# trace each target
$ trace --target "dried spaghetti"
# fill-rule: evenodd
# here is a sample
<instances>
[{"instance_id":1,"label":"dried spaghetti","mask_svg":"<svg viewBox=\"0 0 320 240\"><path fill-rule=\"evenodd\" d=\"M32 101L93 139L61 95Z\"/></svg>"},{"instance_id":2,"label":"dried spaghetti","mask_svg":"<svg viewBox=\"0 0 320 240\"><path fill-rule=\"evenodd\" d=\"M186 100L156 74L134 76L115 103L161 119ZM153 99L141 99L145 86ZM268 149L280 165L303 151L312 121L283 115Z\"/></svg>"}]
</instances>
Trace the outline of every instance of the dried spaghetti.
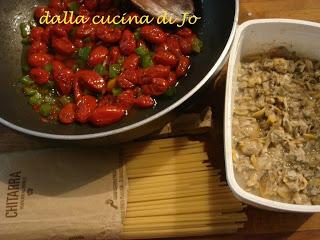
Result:
<instances>
[{"instance_id":1,"label":"dried spaghetti","mask_svg":"<svg viewBox=\"0 0 320 240\"><path fill-rule=\"evenodd\" d=\"M208 157L204 149L204 143L197 141L190 141L186 138L173 138L132 144L122 150L122 157L126 164L129 181L128 208L126 218L124 222L124 236L128 239L140 239L170 237L197 236L230 233L235 232L242 227L247 218L243 211L244 205L235 199L225 182L220 181L219 171L214 169L210 164Z\"/></svg>"}]
</instances>

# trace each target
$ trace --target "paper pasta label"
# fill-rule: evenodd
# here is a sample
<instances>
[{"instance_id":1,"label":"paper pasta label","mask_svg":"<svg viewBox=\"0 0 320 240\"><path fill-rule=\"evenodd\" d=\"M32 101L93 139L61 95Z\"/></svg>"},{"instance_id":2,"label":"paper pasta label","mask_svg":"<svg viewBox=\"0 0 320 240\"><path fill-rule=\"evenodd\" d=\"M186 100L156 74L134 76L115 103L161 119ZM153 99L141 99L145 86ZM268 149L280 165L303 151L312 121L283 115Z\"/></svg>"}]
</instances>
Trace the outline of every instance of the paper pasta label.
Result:
<instances>
[{"instance_id":1,"label":"paper pasta label","mask_svg":"<svg viewBox=\"0 0 320 240\"><path fill-rule=\"evenodd\" d=\"M45 150L0 154L0 239L22 240L51 239L113 239L120 238L122 229L122 219L125 215L127 199L127 176L118 155L118 151L109 151L101 149L82 150L78 149L51 149Z\"/></svg>"}]
</instances>

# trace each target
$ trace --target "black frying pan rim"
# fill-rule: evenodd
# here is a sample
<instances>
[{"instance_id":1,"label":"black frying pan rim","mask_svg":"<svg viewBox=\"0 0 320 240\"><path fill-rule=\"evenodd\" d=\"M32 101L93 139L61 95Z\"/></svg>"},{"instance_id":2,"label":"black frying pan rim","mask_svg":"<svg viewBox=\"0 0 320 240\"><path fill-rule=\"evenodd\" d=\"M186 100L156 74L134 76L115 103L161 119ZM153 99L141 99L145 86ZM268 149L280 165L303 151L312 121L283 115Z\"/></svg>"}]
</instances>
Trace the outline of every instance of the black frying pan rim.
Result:
<instances>
[{"instance_id":1,"label":"black frying pan rim","mask_svg":"<svg viewBox=\"0 0 320 240\"><path fill-rule=\"evenodd\" d=\"M194 95L197 91L201 89L212 76L220 70L226 62L227 58L233 42L238 24L239 12L239 0L235 0L235 15L233 27L227 43L221 55L215 64L204 78L189 92L183 97L177 101L169 107L155 114L150 117L138 122L125 127L105 132L91 134L75 135L65 135L51 134L35 131L20 127L15 124L11 123L0 117L0 124L22 133L33 136L47 139L58 140L83 140L94 139L112 136L132 130L136 129L157 119L164 116L172 111L181 105Z\"/></svg>"}]
</instances>

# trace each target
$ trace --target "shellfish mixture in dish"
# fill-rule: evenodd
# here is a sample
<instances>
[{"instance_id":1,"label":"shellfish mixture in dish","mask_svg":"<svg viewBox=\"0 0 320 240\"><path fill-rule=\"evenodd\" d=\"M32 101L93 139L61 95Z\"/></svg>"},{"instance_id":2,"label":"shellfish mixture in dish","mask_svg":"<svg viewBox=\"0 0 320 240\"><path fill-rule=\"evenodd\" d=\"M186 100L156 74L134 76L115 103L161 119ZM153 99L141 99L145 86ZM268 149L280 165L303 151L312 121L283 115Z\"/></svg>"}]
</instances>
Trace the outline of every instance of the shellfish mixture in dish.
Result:
<instances>
[{"instance_id":1,"label":"shellfish mixture in dish","mask_svg":"<svg viewBox=\"0 0 320 240\"><path fill-rule=\"evenodd\" d=\"M97 16L108 18L122 15L116 1L108 0L51 0L47 6L38 6L34 12L34 19L28 23L21 23L21 28L24 44L28 45L26 60L23 68L25 75L21 80L23 90L33 108L41 114L43 121L50 122L57 120L64 124L71 124L75 122L83 124L90 123L96 126L105 126L121 121L132 108L138 108L142 109L155 107L157 97L162 95L169 97L173 95L178 81L187 74L191 64L190 54L201 51L202 42L190 28L183 28L168 30L155 24L145 25L133 24L141 17L137 12L130 12L126 16L133 23L128 25L116 24L94 24L93 18ZM64 15L66 11L72 11L73 16L84 16L88 22L84 24L40 24L39 19L49 13L51 17Z\"/></svg>"},{"instance_id":2,"label":"shellfish mixture in dish","mask_svg":"<svg viewBox=\"0 0 320 240\"><path fill-rule=\"evenodd\" d=\"M305 58L301 58L283 48L278 48L267 54L251 57L242 61L238 71L237 90L235 95L233 129L233 161L238 183L247 191L262 197L273 200L287 203L311 205L320 205L320 141L319 137L320 129L320 62Z\"/></svg>"}]
</instances>

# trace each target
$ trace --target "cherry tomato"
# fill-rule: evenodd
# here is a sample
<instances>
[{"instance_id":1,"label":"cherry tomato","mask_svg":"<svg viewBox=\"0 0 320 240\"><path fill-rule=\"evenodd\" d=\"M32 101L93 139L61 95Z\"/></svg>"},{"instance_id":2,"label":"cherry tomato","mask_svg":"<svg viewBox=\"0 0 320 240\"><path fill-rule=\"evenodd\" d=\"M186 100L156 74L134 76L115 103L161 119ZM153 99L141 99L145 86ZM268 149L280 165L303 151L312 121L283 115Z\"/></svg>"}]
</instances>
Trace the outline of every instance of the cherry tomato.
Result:
<instances>
[{"instance_id":1,"label":"cherry tomato","mask_svg":"<svg viewBox=\"0 0 320 240\"><path fill-rule=\"evenodd\" d=\"M139 27L139 24L135 24L140 21L141 15L136 12L132 12L128 13L125 17L125 21L128 21L127 25L128 24L130 24L130 27L134 27L135 28ZM130 20L132 21L129 21Z\"/></svg>"},{"instance_id":2,"label":"cherry tomato","mask_svg":"<svg viewBox=\"0 0 320 240\"><path fill-rule=\"evenodd\" d=\"M40 85L43 85L49 82L50 78L50 74L48 72L41 68L34 68L30 71L30 75L33 81Z\"/></svg>"},{"instance_id":3,"label":"cherry tomato","mask_svg":"<svg viewBox=\"0 0 320 240\"><path fill-rule=\"evenodd\" d=\"M49 16L53 17L54 16L59 16L60 12L57 10L53 8L49 8L48 10L49 12Z\"/></svg>"},{"instance_id":4,"label":"cherry tomato","mask_svg":"<svg viewBox=\"0 0 320 240\"><path fill-rule=\"evenodd\" d=\"M91 14L89 10L82 4L83 5L80 5L78 12L78 13L80 16L84 16L86 20L87 20L89 21L91 17Z\"/></svg>"},{"instance_id":5,"label":"cherry tomato","mask_svg":"<svg viewBox=\"0 0 320 240\"><path fill-rule=\"evenodd\" d=\"M168 90L169 86L168 81L167 83L166 79L160 78L153 78L150 84L147 84L142 86L143 92L146 95L155 96L159 96L163 94Z\"/></svg>"},{"instance_id":6,"label":"cherry tomato","mask_svg":"<svg viewBox=\"0 0 320 240\"><path fill-rule=\"evenodd\" d=\"M79 80L76 78L74 78L74 82L73 83L74 87L73 91L75 100L76 100L77 103L83 95L83 93L80 87Z\"/></svg>"},{"instance_id":7,"label":"cherry tomato","mask_svg":"<svg viewBox=\"0 0 320 240\"><path fill-rule=\"evenodd\" d=\"M70 33L73 29L74 28L73 24L70 23L66 24L62 23L64 24L60 24L64 30L68 33ZM67 19L72 19L70 20L74 21L76 20L76 16L75 15L71 15L71 14L69 11L66 15Z\"/></svg>"},{"instance_id":8,"label":"cherry tomato","mask_svg":"<svg viewBox=\"0 0 320 240\"><path fill-rule=\"evenodd\" d=\"M98 4L98 0L84 0L84 4L87 9L91 11L95 10L97 8Z\"/></svg>"},{"instance_id":9,"label":"cherry tomato","mask_svg":"<svg viewBox=\"0 0 320 240\"><path fill-rule=\"evenodd\" d=\"M71 95L69 94L73 91L72 90L74 79L74 75L71 70L67 68L61 63L57 61L54 61L53 64L53 79L56 85L58 92L62 95Z\"/></svg>"},{"instance_id":10,"label":"cherry tomato","mask_svg":"<svg viewBox=\"0 0 320 240\"><path fill-rule=\"evenodd\" d=\"M46 53L48 52L48 48L46 44L40 41L35 41L37 42L33 42L30 47L28 51L28 54L41 53Z\"/></svg>"},{"instance_id":11,"label":"cherry tomato","mask_svg":"<svg viewBox=\"0 0 320 240\"><path fill-rule=\"evenodd\" d=\"M106 60L109 52L108 49L102 46L98 46L98 47L93 49L90 54L88 61L88 65L92 67L94 67L99 64L103 64Z\"/></svg>"},{"instance_id":12,"label":"cherry tomato","mask_svg":"<svg viewBox=\"0 0 320 240\"><path fill-rule=\"evenodd\" d=\"M98 92L104 93L106 90L106 83L103 77L98 74L97 72L88 70L81 70L76 73L77 80L78 79L80 84L93 91Z\"/></svg>"},{"instance_id":13,"label":"cherry tomato","mask_svg":"<svg viewBox=\"0 0 320 240\"><path fill-rule=\"evenodd\" d=\"M31 67L43 67L48 64L52 61L52 57L49 54L45 53L33 53L28 55L28 62Z\"/></svg>"},{"instance_id":14,"label":"cherry tomato","mask_svg":"<svg viewBox=\"0 0 320 240\"><path fill-rule=\"evenodd\" d=\"M45 30L43 29L45 28L40 27L36 27L31 30L30 38L31 42L38 41L42 41L42 36Z\"/></svg>"},{"instance_id":15,"label":"cherry tomato","mask_svg":"<svg viewBox=\"0 0 320 240\"><path fill-rule=\"evenodd\" d=\"M66 105L61 109L61 110L59 114L59 119L61 123L68 125L74 123L75 119L75 114L76 108L75 104L71 103L70 103Z\"/></svg>"},{"instance_id":16,"label":"cherry tomato","mask_svg":"<svg viewBox=\"0 0 320 240\"><path fill-rule=\"evenodd\" d=\"M116 97L112 95L105 95L100 101L99 99L98 106L99 107L106 105L115 105L116 103Z\"/></svg>"},{"instance_id":17,"label":"cherry tomato","mask_svg":"<svg viewBox=\"0 0 320 240\"><path fill-rule=\"evenodd\" d=\"M59 61L54 60L52 63L53 68L53 72L54 78L56 74L60 74L58 73L65 67L63 63Z\"/></svg>"},{"instance_id":18,"label":"cherry tomato","mask_svg":"<svg viewBox=\"0 0 320 240\"><path fill-rule=\"evenodd\" d=\"M143 75L144 77L153 78L167 78L169 76L170 72L170 67L161 65L158 65L154 66L147 68L143 70Z\"/></svg>"},{"instance_id":19,"label":"cherry tomato","mask_svg":"<svg viewBox=\"0 0 320 240\"><path fill-rule=\"evenodd\" d=\"M118 101L117 105L125 110L130 110L134 104L135 100L134 93L132 90L126 90L119 95L117 99Z\"/></svg>"},{"instance_id":20,"label":"cherry tomato","mask_svg":"<svg viewBox=\"0 0 320 240\"><path fill-rule=\"evenodd\" d=\"M159 51L154 55L153 59L155 63L168 66L175 67L178 63L179 60L178 59L175 55L168 51Z\"/></svg>"},{"instance_id":21,"label":"cherry tomato","mask_svg":"<svg viewBox=\"0 0 320 240\"><path fill-rule=\"evenodd\" d=\"M124 64L123 62L123 67L125 70L130 69L137 69L139 66L140 62L140 58L137 54L133 54L131 55L125 59Z\"/></svg>"},{"instance_id":22,"label":"cherry tomato","mask_svg":"<svg viewBox=\"0 0 320 240\"><path fill-rule=\"evenodd\" d=\"M76 38L75 40L74 38L73 44L74 44L76 48L83 48L84 46L83 40L78 38Z\"/></svg>"},{"instance_id":23,"label":"cherry tomato","mask_svg":"<svg viewBox=\"0 0 320 240\"><path fill-rule=\"evenodd\" d=\"M48 8L54 9L59 12L63 11L67 9L67 7L64 0L50 0L50 2L48 6L50 7Z\"/></svg>"},{"instance_id":24,"label":"cherry tomato","mask_svg":"<svg viewBox=\"0 0 320 240\"><path fill-rule=\"evenodd\" d=\"M110 64L114 64L118 62L118 61L121 56L120 49L117 47L112 47L110 51Z\"/></svg>"},{"instance_id":25,"label":"cherry tomato","mask_svg":"<svg viewBox=\"0 0 320 240\"><path fill-rule=\"evenodd\" d=\"M139 76L137 71L133 69L128 69L121 73L120 75L117 79L117 83L121 88L126 89L130 89L135 87L135 83L136 85L139 81Z\"/></svg>"},{"instance_id":26,"label":"cherry tomato","mask_svg":"<svg viewBox=\"0 0 320 240\"><path fill-rule=\"evenodd\" d=\"M105 105L100 107L99 107L94 110L90 118L90 122L94 125L99 127L106 126L113 124L120 121L125 115L125 110L121 108L116 106Z\"/></svg>"},{"instance_id":27,"label":"cherry tomato","mask_svg":"<svg viewBox=\"0 0 320 240\"><path fill-rule=\"evenodd\" d=\"M118 28L106 27L108 26L102 25L98 25L96 31L96 36L101 40L106 43L113 44L111 43L116 43L121 40L122 35L122 31Z\"/></svg>"},{"instance_id":28,"label":"cherry tomato","mask_svg":"<svg viewBox=\"0 0 320 240\"><path fill-rule=\"evenodd\" d=\"M76 66L76 60L74 59L68 59L64 61L64 64L67 68L72 69Z\"/></svg>"},{"instance_id":29,"label":"cherry tomato","mask_svg":"<svg viewBox=\"0 0 320 240\"><path fill-rule=\"evenodd\" d=\"M177 77L175 73L176 72L170 72L169 76L168 77L168 83L170 87L172 87L176 85L177 81Z\"/></svg>"},{"instance_id":30,"label":"cherry tomato","mask_svg":"<svg viewBox=\"0 0 320 240\"><path fill-rule=\"evenodd\" d=\"M182 56L181 55L178 66L176 70L176 74L178 78L186 75L187 72L190 66L190 59L188 57Z\"/></svg>"},{"instance_id":31,"label":"cherry tomato","mask_svg":"<svg viewBox=\"0 0 320 240\"><path fill-rule=\"evenodd\" d=\"M42 16L46 15L46 11L50 10L47 8L49 7L40 6L36 8L34 12L34 15L37 20L39 20Z\"/></svg>"},{"instance_id":32,"label":"cherry tomato","mask_svg":"<svg viewBox=\"0 0 320 240\"><path fill-rule=\"evenodd\" d=\"M76 49L72 42L67 38L54 38L52 41L52 45L53 47L59 54L68 56L72 55L75 51Z\"/></svg>"},{"instance_id":33,"label":"cherry tomato","mask_svg":"<svg viewBox=\"0 0 320 240\"><path fill-rule=\"evenodd\" d=\"M65 28L62 24L58 24L60 25L56 25L52 26L51 31L50 33L56 37L61 38L67 38L68 36L68 34Z\"/></svg>"},{"instance_id":34,"label":"cherry tomato","mask_svg":"<svg viewBox=\"0 0 320 240\"><path fill-rule=\"evenodd\" d=\"M177 31L177 35L181 36L182 37L192 37L193 33L191 29L189 28L183 27L185 28L181 28Z\"/></svg>"},{"instance_id":35,"label":"cherry tomato","mask_svg":"<svg viewBox=\"0 0 320 240\"><path fill-rule=\"evenodd\" d=\"M61 54L58 54L54 55L54 60L55 60L63 62L66 60L67 60L67 56L59 55Z\"/></svg>"},{"instance_id":36,"label":"cherry tomato","mask_svg":"<svg viewBox=\"0 0 320 240\"><path fill-rule=\"evenodd\" d=\"M160 27L153 25L147 25L142 27L140 33L143 38L151 43L156 44L160 44L165 42L167 37L165 33Z\"/></svg>"},{"instance_id":37,"label":"cherry tomato","mask_svg":"<svg viewBox=\"0 0 320 240\"><path fill-rule=\"evenodd\" d=\"M92 96L88 95L84 95L86 96L82 96L77 103L76 107L76 111L75 116L76 120L81 123L87 123L90 117L95 110L97 105L96 98Z\"/></svg>"},{"instance_id":38,"label":"cherry tomato","mask_svg":"<svg viewBox=\"0 0 320 240\"><path fill-rule=\"evenodd\" d=\"M47 26L42 34L41 39L42 41L48 45L50 42L51 36L51 32L52 26L50 25L48 26Z\"/></svg>"},{"instance_id":39,"label":"cherry tomato","mask_svg":"<svg viewBox=\"0 0 320 240\"><path fill-rule=\"evenodd\" d=\"M70 124L76 121L83 123L89 122L97 126L105 126L121 120L125 115L126 111L135 106L142 108L152 108L156 103L152 96L161 96L171 87L176 86L178 79L185 76L190 66L189 54L193 53L193 43L195 35L189 27L180 28L173 32L165 31L162 26L154 25L142 25L135 24L135 20L140 20L141 16L135 12L130 12L125 15L125 20L131 19L133 21L131 25L94 24L90 19L96 15L109 19L122 14L118 8L119 3L112 0L49 0L48 6L37 7L34 12L34 16L37 21L48 13L49 17L58 16L63 17L63 11L67 11L75 7L79 7L72 17L72 21L79 15L84 16L88 23L82 24L42 24L32 29L29 39L31 43L27 55L28 63L32 70L28 73L36 83L42 85L53 79L55 89L58 96L65 95L74 99L75 103L66 105L59 114L59 106L52 105L58 111L48 118L48 121L58 117L62 124ZM149 51L136 51L143 46ZM141 58L143 54L148 54L148 58ZM71 13L67 12L67 18L71 18ZM49 72L49 64L54 68ZM91 47L88 52L86 47Z\"/></svg>"},{"instance_id":40,"label":"cherry tomato","mask_svg":"<svg viewBox=\"0 0 320 240\"><path fill-rule=\"evenodd\" d=\"M169 36L166 43L168 47L168 50L172 52L176 57L180 57L182 54L180 46L179 39L175 36Z\"/></svg>"},{"instance_id":41,"label":"cherry tomato","mask_svg":"<svg viewBox=\"0 0 320 240\"><path fill-rule=\"evenodd\" d=\"M76 31L75 34L76 37L81 39L88 38L95 38L96 31L96 27L91 23L87 23L79 26Z\"/></svg>"},{"instance_id":42,"label":"cherry tomato","mask_svg":"<svg viewBox=\"0 0 320 240\"><path fill-rule=\"evenodd\" d=\"M166 51L170 51L169 45L167 41L161 44L156 47L156 52Z\"/></svg>"},{"instance_id":43,"label":"cherry tomato","mask_svg":"<svg viewBox=\"0 0 320 240\"><path fill-rule=\"evenodd\" d=\"M127 56L131 54L135 53L136 47L136 42L135 38L133 34L130 30L125 30L122 35L122 37L120 41L120 49L122 53L123 54Z\"/></svg>"},{"instance_id":44,"label":"cherry tomato","mask_svg":"<svg viewBox=\"0 0 320 240\"><path fill-rule=\"evenodd\" d=\"M149 96L143 95L142 95L135 99L135 100L134 104L139 107L142 108L150 108L154 106L155 104L155 102L153 98Z\"/></svg>"},{"instance_id":45,"label":"cherry tomato","mask_svg":"<svg viewBox=\"0 0 320 240\"><path fill-rule=\"evenodd\" d=\"M187 37L189 38L180 38L179 43L180 44L180 48L183 54L186 55L190 55L188 54L192 53L193 47L192 49L192 44L193 40L192 37Z\"/></svg>"}]
</instances>

